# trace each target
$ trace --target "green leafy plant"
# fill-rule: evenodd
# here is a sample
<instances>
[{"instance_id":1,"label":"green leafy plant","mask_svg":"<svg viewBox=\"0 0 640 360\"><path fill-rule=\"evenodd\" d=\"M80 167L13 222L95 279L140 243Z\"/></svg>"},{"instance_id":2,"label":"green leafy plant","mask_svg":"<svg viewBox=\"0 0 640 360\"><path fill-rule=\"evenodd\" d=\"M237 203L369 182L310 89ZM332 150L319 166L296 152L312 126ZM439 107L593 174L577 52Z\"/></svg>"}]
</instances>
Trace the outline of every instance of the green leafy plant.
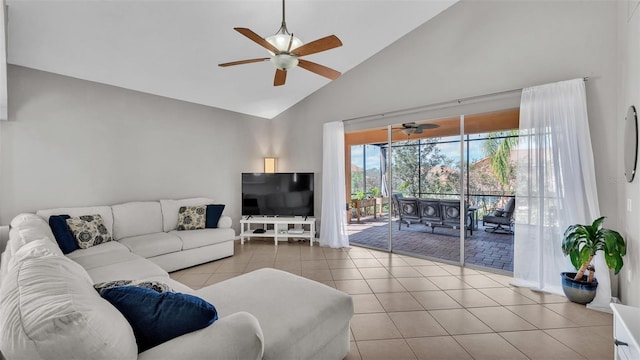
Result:
<instances>
[{"instance_id":1,"label":"green leafy plant","mask_svg":"<svg viewBox=\"0 0 640 360\"><path fill-rule=\"evenodd\" d=\"M371 195L373 198L377 198L380 197L381 192L379 188L377 187L373 187L370 191Z\"/></svg>"},{"instance_id":2,"label":"green leafy plant","mask_svg":"<svg viewBox=\"0 0 640 360\"><path fill-rule=\"evenodd\" d=\"M593 221L592 225L585 225L575 224L568 227L565 231L562 246L562 250L564 254L569 256L572 264L578 272L574 278L574 280L578 281L582 280L585 271L589 269L588 283L593 281L595 269L592 263L593 258L598 251L602 250L608 267L618 274L623 265L623 257L626 253L626 243L620 234L613 230L602 228L602 224L606 217L601 217Z\"/></svg>"},{"instance_id":3,"label":"green leafy plant","mask_svg":"<svg viewBox=\"0 0 640 360\"><path fill-rule=\"evenodd\" d=\"M355 195L355 200L363 200L365 197L365 193L362 191L358 191Z\"/></svg>"}]
</instances>

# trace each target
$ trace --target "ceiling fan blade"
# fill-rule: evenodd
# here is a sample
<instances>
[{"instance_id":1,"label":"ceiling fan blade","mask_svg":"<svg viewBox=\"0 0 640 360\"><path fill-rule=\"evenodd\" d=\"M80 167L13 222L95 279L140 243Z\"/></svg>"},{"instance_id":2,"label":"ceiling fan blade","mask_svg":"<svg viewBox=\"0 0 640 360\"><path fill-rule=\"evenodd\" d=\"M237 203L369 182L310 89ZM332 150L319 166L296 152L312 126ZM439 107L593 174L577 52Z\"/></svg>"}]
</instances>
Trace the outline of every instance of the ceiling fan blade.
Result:
<instances>
[{"instance_id":1,"label":"ceiling fan blade","mask_svg":"<svg viewBox=\"0 0 640 360\"><path fill-rule=\"evenodd\" d=\"M303 59L299 59L298 67L299 66L307 70L330 79L333 80L337 79L341 74L341 73L335 70L319 64L309 61Z\"/></svg>"},{"instance_id":2,"label":"ceiling fan blade","mask_svg":"<svg viewBox=\"0 0 640 360\"><path fill-rule=\"evenodd\" d=\"M425 124L420 124L418 127L422 129L435 129L440 127L441 126L437 124L427 123Z\"/></svg>"},{"instance_id":3,"label":"ceiling fan blade","mask_svg":"<svg viewBox=\"0 0 640 360\"><path fill-rule=\"evenodd\" d=\"M274 81L274 86L280 86L285 84L287 73L287 71L276 69L276 71Z\"/></svg>"},{"instance_id":4,"label":"ceiling fan blade","mask_svg":"<svg viewBox=\"0 0 640 360\"><path fill-rule=\"evenodd\" d=\"M250 63L260 62L267 61L270 59L268 58L259 58L255 59L252 59L237 61L219 64L218 66L224 67L238 65Z\"/></svg>"},{"instance_id":5,"label":"ceiling fan blade","mask_svg":"<svg viewBox=\"0 0 640 360\"><path fill-rule=\"evenodd\" d=\"M276 54L280 52L277 48L260 36L251 30L247 28L234 28L234 29L248 38L253 41L270 51Z\"/></svg>"},{"instance_id":6,"label":"ceiling fan blade","mask_svg":"<svg viewBox=\"0 0 640 360\"><path fill-rule=\"evenodd\" d=\"M342 42L335 35L332 35L319 39L303 45L295 49L291 52L300 57L324 51L338 47L342 46Z\"/></svg>"}]
</instances>

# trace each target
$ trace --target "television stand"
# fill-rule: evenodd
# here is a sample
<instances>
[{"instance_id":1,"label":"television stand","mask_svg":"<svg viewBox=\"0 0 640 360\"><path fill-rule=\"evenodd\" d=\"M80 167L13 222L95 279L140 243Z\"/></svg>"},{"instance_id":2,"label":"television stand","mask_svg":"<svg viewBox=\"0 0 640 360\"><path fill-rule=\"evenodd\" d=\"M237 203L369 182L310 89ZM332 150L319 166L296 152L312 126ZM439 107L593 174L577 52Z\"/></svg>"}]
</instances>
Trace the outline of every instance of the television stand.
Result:
<instances>
[{"instance_id":1,"label":"television stand","mask_svg":"<svg viewBox=\"0 0 640 360\"><path fill-rule=\"evenodd\" d=\"M308 238L312 247L315 239L315 217L280 217L252 216L245 219L240 220L241 229L240 234L241 244L244 244L245 239L250 240L251 237L259 237L274 238L275 245L277 246L279 241L286 241L290 238ZM250 225L262 225L265 230L265 233L254 233ZM303 229L289 229L289 225L302 225ZM273 225L273 229L267 230L267 225Z\"/></svg>"}]
</instances>

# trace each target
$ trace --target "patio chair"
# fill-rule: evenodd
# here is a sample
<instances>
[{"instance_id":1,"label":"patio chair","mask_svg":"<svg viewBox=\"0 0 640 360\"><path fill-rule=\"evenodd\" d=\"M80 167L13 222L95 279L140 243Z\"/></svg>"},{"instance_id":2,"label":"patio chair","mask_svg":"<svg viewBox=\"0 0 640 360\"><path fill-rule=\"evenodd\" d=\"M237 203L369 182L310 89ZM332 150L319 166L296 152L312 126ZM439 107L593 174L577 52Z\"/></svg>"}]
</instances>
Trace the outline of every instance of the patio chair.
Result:
<instances>
[{"instance_id":1,"label":"patio chair","mask_svg":"<svg viewBox=\"0 0 640 360\"><path fill-rule=\"evenodd\" d=\"M513 234L513 228L512 230L513 220L513 216L515 208L515 198L511 198L503 209L498 209L494 210L491 214L483 216L483 225L485 227L485 231L490 232L506 234ZM488 224L492 225L494 226L486 226Z\"/></svg>"},{"instance_id":2,"label":"patio chair","mask_svg":"<svg viewBox=\"0 0 640 360\"><path fill-rule=\"evenodd\" d=\"M398 204L399 218L398 222L400 231L401 227L401 223L406 223L408 228L411 223L420 223L420 216L418 204L418 200L415 198L397 198Z\"/></svg>"},{"instance_id":3,"label":"patio chair","mask_svg":"<svg viewBox=\"0 0 640 360\"><path fill-rule=\"evenodd\" d=\"M420 217L420 221L426 225L431 227L433 233L433 231L435 226L442 225L442 218L440 204L440 200L436 199L418 199L418 204Z\"/></svg>"},{"instance_id":4,"label":"patio chair","mask_svg":"<svg viewBox=\"0 0 640 360\"><path fill-rule=\"evenodd\" d=\"M399 214L399 204L398 200L399 198L403 198L403 194L399 193L396 193L392 194L393 205L393 209L392 211L394 216L398 216Z\"/></svg>"}]
</instances>

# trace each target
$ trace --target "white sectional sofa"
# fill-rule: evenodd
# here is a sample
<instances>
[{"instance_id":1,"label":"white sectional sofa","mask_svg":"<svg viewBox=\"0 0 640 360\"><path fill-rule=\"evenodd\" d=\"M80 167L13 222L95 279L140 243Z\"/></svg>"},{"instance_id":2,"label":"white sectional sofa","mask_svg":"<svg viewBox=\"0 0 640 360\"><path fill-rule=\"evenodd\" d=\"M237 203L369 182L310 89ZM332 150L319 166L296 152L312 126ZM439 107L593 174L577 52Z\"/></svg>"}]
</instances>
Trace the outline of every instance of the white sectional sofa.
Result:
<instances>
[{"instance_id":1,"label":"white sectional sofa","mask_svg":"<svg viewBox=\"0 0 640 360\"><path fill-rule=\"evenodd\" d=\"M19 215L11 222L10 239L0 261L0 350L8 360L17 359L271 359L341 359L349 353L349 323L353 313L353 302L350 296L319 283L275 269L262 269L197 290L192 289L170 278L166 269L179 268L202 259L189 251L214 247L208 254L227 254L215 244L188 248L203 243L199 235L184 235L194 230L173 233L174 221L163 212L172 203L158 206L146 202L91 208L91 212L103 215L106 225L117 240L74 251L65 256L57 245L46 218L54 214L84 215L88 209L54 209ZM207 327L179 336L139 353L132 327L124 316L93 288L96 283L117 280L154 280L167 285L177 292L191 294L209 302L216 307L219 319ZM153 239L164 241L160 251L147 243ZM183 243L183 250L178 251L173 237L178 237ZM154 224L140 224L141 219L147 219ZM180 259L181 254L191 259Z\"/></svg>"}]
</instances>

